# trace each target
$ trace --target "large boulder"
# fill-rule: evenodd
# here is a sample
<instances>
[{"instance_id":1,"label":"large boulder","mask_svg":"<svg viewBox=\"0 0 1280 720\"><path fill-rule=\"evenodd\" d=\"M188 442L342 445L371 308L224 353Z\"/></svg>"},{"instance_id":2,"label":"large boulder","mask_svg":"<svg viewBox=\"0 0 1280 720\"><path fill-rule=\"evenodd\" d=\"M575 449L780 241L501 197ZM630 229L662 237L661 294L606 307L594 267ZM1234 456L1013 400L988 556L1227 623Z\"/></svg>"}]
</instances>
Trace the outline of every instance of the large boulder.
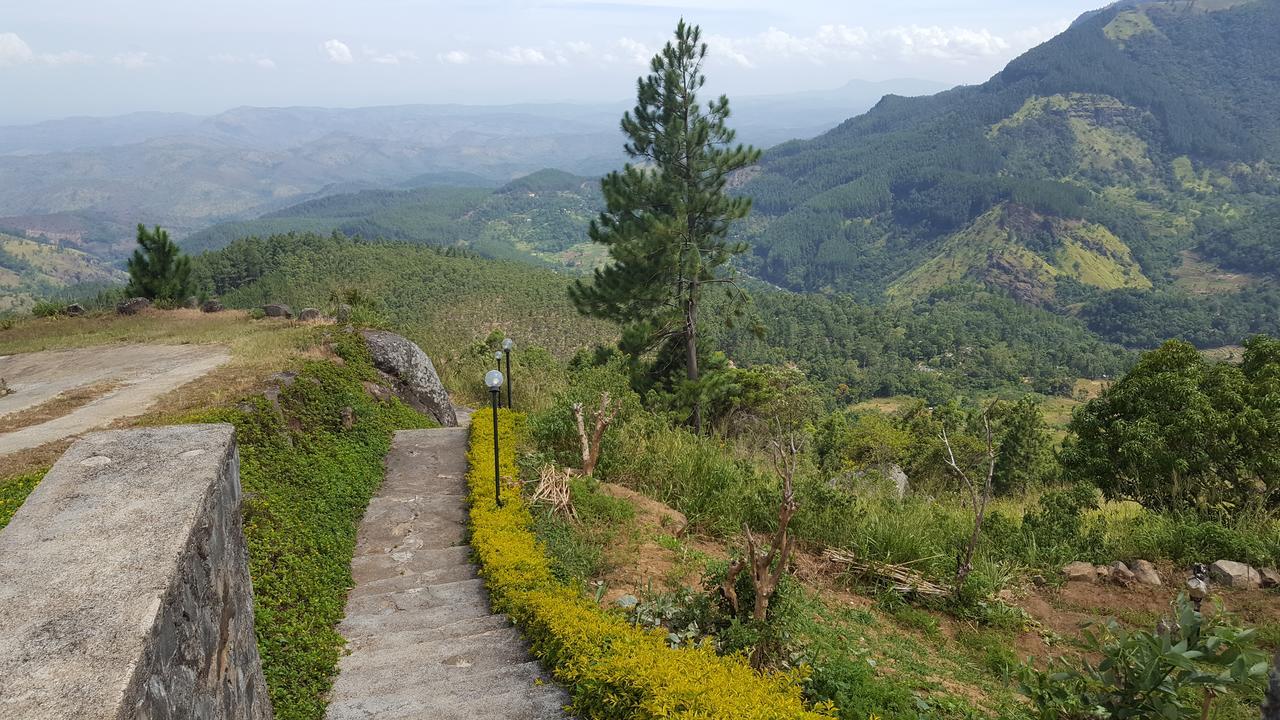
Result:
<instances>
[{"instance_id":1,"label":"large boulder","mask_svg":"<svg viewBox=\"0 0 1280 720\"><path fill-rule=\"evenodd\" d=\"M307 322L320 320L322 316L321 311L316 308L304 308L299 312L298 317L299 321Z\"/></svg>"},{"instance_id":2,"label":"large boulder","mask_svg":"<svg viewBox=\"0 0 1280 720\"><path fill-rule=\"evenodd\" d=\"M1261 580L1261 586L1264 588L1280 587L1280 570L1273 568L1260 568L1259 572Z\"/></svg>"},{"instance_id":3,"label":"large boulder","mask_svg":"<svg viewBox=\"0 0 1280 720\"><path fill-rule=\"evenodd\" d=\"M273 303L262 306L264 313L267 317L274 318L292 318L293 314L290 306L283 304Z\"/></svg>"},{"instance_id":4,"label":"large boulder","mask_svg":"<svg viewBox=\"0 0 1280 720\"><path fill-rule=\"evenodd\" d=\"M1132 572L1136 581L1140 584L1152 586L1162 586L1162 582L1155 567L1151 562L1144 560L1136 560L1129 566Z\"/></svg>"},{"instance_id":5,"label":"large boulder","mask_svg":"<svg viewBox=\"0 0 1280 720\"><path fill-rule=\"evenodd\" d=\"M65 312L66 315L72 317L80 317L86 314L86 310L80 303L72 303L66 307Z\"/></svg>"},{"instance_id":6,"label":"large boulder","mask_svg":"<svg viewBox=\"0 0 1280 720\"><path fill-rule=\"evenodd\" d=\"M1136 578L1135 573L1124 563L1120 561L1116 561L1109 566L1110 574L1110 578L1112 581L1125 586L1132 584Z\"/></svg>"},{"instance_id":7,"label":"large boulder","mask_svg":"<svg viewBox=\"0 0 1280 720\"><path fill-rule=\"evenodd\" d=\"M443 426L458 426L458 421L454 409L430 359L416 344L401 336L387 331L366 330L361 333L370 351L375 367L391 376L394 381L396 393L412 407L433 417Z\"/></svg>"},{"instance_id":8,"label":"large boulder","mask_svg":"<svg viewBox=\"0 0 1280 720\"><path fill-rule=\"evenodd\" d=\"M1097 571L1094 565L1090 563L1077 561L1070 563L1063 567L1062 572L1065 579L1069 582L1079 582L1081 581L1090 582L1094 581L1097 576Z\"/></svg>"},{"instance_id":9,"label":"large boulder","mask_svg":"<svg viewBox=\"0 0 1280 720\"><path fill-rule=\"evenodd\" d=\"M122 315L134 315L152 306L152 301L144 297L135 297L120 302L117 306L117 312Z\"/></svg>"},{"instance_id":10,"label":"large boulder","mask_svg":"<svg viewBox=\"0 0 1280 720\"><path fill-rule=\"evenodd\" d=\"M1261 576L1257 570L1246 564L1228 560L1220 560L1213 563L1209 569L1211 578L1222 585L1235 588L1256 589L1261 587Z\"/></svg>"},{"instance_id":11,"label":"large boulder","mask_svg":"<svg viewBox=\"0 0 1280 720\"><path fill-rule=\"evenodd\" d=\"M200 308L203 313L214 313L223 311L224 307L220 301L216 299L210 299L203 303Z\"/></svg>"}]
</instances>

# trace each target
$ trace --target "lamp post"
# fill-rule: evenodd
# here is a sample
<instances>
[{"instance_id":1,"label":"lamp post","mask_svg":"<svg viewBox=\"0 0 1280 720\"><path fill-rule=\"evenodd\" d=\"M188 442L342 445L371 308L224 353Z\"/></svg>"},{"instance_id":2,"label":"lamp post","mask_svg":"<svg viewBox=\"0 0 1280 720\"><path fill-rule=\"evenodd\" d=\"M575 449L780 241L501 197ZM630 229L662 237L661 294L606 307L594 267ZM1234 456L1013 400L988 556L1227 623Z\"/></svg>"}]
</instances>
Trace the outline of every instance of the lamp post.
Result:
<instances>
[{"instance_id":1,"label":"lamp post","mask_svg":"<svg viewBox=\"0 0 1280 720\"><path fill-rule=\"evenodd\" d=\"M502 351L495 351L494 356L497 371L500 372L502 371L502 367L503 361L504 356ZM499 407L501 406L499 402Z\"/></svg>"},{"instance_id":2,"label":"lamp post","mask_svg":"<svg viewBox=\"0 0 1280 720\"><path fill-rule=\"evenodd\" d=\"M502 344L506 365L506 377L507 405L508 409L513 409L512 399L511 352L514 346L514 341L509 338L505 338Z\"/></svg>"},{"instance_id":3,"label":"lamp post","mask_svg":"<svg viewBox=\"0 0 1280 720\"><path fill-rule=\"evenodd\" d=\"M498 507L502 507L500 483L499 439L498 422L499 395L504 379L503 374L498 370L492 370L485 375L484 382L490 392L493 424L495 491L495 499Z\"/></svg>"}]
</instances>

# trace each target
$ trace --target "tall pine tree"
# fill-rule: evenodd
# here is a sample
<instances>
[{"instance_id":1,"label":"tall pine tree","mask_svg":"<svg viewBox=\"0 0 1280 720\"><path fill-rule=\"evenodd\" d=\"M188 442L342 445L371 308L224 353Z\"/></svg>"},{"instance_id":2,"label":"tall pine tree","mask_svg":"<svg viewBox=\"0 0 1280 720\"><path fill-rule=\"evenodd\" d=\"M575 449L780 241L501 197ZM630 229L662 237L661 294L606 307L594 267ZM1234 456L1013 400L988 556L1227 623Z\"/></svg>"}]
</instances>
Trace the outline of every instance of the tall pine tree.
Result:
<instances>
[{"instance_id":1,"label":"tall pine tree","mask_svg":"<svg viewBox=\"0 0 1280 720\"><path fill-rule=\"evenodd\" d=\"M165 230L157 226L150 231L143 224L139 224L137 230L137 241L139 246L128 262L130 281L126 292L133 297L145 297L153 300L174 301L184 299L191 291L191 259L184 255Z\"/></svg>"},{"instance_id":2,"label":"tall pine tree","mask_svg":"<svg viewBox=\"0 0 1280 720\"><path fill-rule=\"evenodd\" d=\"M623 349L635 357L671 340L683 345L686 380L696 388L699 379L698 352L699 304L708 285L728 283L738 304L744 299L734 285L729 260L747 249L744 244L727 241L730 223L749 214L751 200L726 193L726 181L732 173L758 162L759 150L734 143L735 132L725 124L730 114L728 97L723 96L702 108L696 96L707 80L701 71L708 51L698 27L679 21L673 41L651 60L649 76L639 79L635 110L624 115L621 126L628 139L624 149L635 162L601 180L606 209L589 227L590 239L609 248L611 264L596 271L591 283L577 282L570 290L571 299L582 314L609 319L623 324ZM701 402L693 400L692 423L701 432Z\"/></svg>"}]
</instances>

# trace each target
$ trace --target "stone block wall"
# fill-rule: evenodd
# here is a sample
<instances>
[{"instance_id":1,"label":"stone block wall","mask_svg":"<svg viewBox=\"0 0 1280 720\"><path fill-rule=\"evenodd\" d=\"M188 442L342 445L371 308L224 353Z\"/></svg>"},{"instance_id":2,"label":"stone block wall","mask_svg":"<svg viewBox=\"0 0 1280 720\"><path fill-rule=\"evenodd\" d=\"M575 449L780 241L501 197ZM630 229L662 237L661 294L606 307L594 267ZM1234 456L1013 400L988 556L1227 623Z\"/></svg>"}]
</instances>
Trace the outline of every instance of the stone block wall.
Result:
<instances>
[{"instance_id":1,"label":"stone block wall","mask_svg":"<svg viewBox=\"0 0 1280 720\"><path fill-rule=\"evenodd\" d=\"M59 460L0 535L0 717L30 720L156 718L263 719L272 717L254 634L252 591L241 524L238 455L231 425L191 425L94 433L76 442Z\"/></svg>"}]
</instances>

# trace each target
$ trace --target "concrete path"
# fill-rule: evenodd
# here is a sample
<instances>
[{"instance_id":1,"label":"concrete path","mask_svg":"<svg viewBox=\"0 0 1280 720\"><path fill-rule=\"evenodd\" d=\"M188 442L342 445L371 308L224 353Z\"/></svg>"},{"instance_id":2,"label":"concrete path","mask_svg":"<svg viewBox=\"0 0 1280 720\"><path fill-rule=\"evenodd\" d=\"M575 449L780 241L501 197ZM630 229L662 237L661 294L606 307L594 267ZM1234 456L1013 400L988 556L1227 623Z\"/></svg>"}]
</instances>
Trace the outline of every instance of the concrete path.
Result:
<instances>
[{"instance_id":1,"label":"concrete path","mask_svg":"<svg viewBox=\"0 0 1280 720\"><path fill-rule=\"evenodd\" d=\"M331 720L358 718L444 720L527 720L568 717L561 710L569 699L532 660L519 633L503 616L491 614L484 587L470 562L466 536L465 475L469 417L459 415L463 427L398 432L386 460L387 474L378 496L371 502L361 524L352 569L356 585L348 597L345 619L338 629L347 640L349 654L342 657L327 716Z\"/></svg>"},{"instance_id":2,"label":"concrete path","mask_svg":"<svg viewBox=\"0 0 1280 720\"><path fill-rule=\"evenodd\" d=\"M0 399L0 416L35 407L52 399L62 392L104 381L118 381L121 386L61 417L0 435L0 456L70 437L107 425L117 419L141 415L162 395L202 376L231 359L226 347L215 345L128 345L27 353L0 358L0 377L4 377L14 393Z\"/></svg>"}]
</instances>

